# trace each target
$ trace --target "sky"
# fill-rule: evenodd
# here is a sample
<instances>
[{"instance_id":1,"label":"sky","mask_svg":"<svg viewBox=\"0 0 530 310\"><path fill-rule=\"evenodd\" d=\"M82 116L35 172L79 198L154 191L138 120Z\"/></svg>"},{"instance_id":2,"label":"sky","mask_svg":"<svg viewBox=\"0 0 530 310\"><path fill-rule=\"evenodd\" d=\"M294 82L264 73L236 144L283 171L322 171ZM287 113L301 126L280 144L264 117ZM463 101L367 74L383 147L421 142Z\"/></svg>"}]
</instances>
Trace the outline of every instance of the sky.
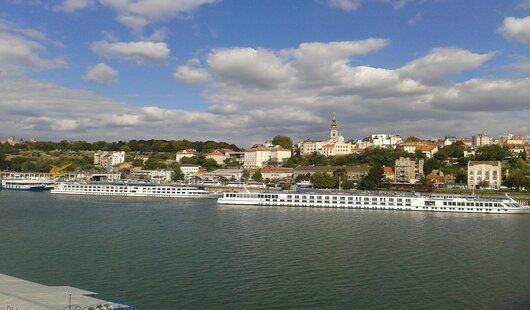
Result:
<instances>
[{"instance_id":1,"label":"sky","mask_svg":"<svg viewBox=\"0 0 530 310\"><path fill-rule=\"evenodd\" d=\"M530 0L171 0L1 0L0 5L0 137L14 136L25 139L111 141L135 139L180 139L225 141L245 146L266 141L278 134L289 135L296 141L326 138L332 113L336 113L341 133L348 139L359 139L373 133L391 133L428 139L447 136L463 137L479 133L493 134L530 134Z\"/></svg>"}]
</instances>

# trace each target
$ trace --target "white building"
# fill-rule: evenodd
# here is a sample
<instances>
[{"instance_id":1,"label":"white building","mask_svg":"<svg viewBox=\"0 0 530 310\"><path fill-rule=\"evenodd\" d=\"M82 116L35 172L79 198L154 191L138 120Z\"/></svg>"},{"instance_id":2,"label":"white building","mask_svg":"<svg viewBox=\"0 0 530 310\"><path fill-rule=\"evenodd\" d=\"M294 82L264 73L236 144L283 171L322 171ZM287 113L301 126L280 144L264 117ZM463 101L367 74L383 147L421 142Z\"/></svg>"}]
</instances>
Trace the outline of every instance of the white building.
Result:
<instances>
[{"instance_id":1,"label":"white building","mask_svg":"<svg viewBox=\"0 0 530 310\"><path fill-rule=\"evenodd\" d=\"M394 148L400 143L404 140L398 135L384 134L372 134L370 137L370 142L371 142L377 147L385 147Z\"/></svg>"},{"instance_id":2,"label":"white building","mask_svg":"<svg viewBox=\"0 0 530 310\"><path fill-rule=\"evenodd\" d=\"M293 175L293 168L277 167L266 167L261 170L262 177L263 179L276 180L280 180L291 179Z\"/></svg>"},{"instance_id":3,"label":"white building","mask_svg":"<svg viewBox=\"0 0 530 310\"><path fill-rule=\"evenodd\" d=\"M468 188L476 188L482 183L485 188L492 189L499 189L501 185L502 173L501 165L501 161L470 161L468 164Z\"/></svg>"},{"instance_id":4,"label":"white building","mask_svg":"<svg viewBox=\"0 0 530 310\"><path fill-rule=\"evenodd\" d=\"M267 165L270 161L274 161L278 163L282 163L285 160L291 157L291 150L286 149L280 146L267 147L265 146L259 146L246 150L244 153L244 162L243 164L245 168L261 168Z\"/></svg>"},{"instance_id":5,"label":"white building","mask_svg":"<svg viewBox=\"0 0 530 310\"><path fill-rule=\"evenodd\" d=\"M329 131L329 139L324 141L304 141L299 143L298 147L302 156L306 156L315 153L322 155L328 156L345 155L354 153L355 149L355 144L345 142L345 140L338 130L338 128L335 114L334 113L332 120Z\"/></svg>"},{"instance_id":6,"label":"white building","mask_svg":"<svg viewBox=\"0 0 530 310\"><path fill-rule=\"evenodd\" d=\"M198 155L198 153L196 150L192 149L185 149L187 150L183 150L176 152L176 156L175 158L176 162L180 163L181 159L185 158L186 157L192 157Z\"/></svg>"},{"instance_id":7,"label":"white building","mask_svg":"<svg viewBox=\"0 0 530 310\"><path fill-rule=\"evenodd\" d=\"M130 173L131 177L139 179L147 179L151 181L151 182L158 183L170 182L172 181L173 171L171 170L132 170Z\"/></svg>"},{"instance_id":8,"label":"white building","mask_svg":"<svg viewBox=\"0 0 530 310\"><path fill-rule=\"evenodd\" d=\"M109 169L116 165L118 165L124 162L125 160L125 152L123 151L105 152L107 151L99 151L94 153L94 165Z\"/></svg>"},{"instance_id":9,"label":"white building","mask_svg":"<svg viewBox=\"0 0 530 310\"><path fill-rule=\"evenodd\" d=\"M217 164L217 165L221 166L224 165L224 161L228 158L225 154L218 150L215 150L205 155L206 158L215 160Z\"/></svg>"},{"instance_id":10,"label":"white building","mask_svg":"<svg viewBox=\"0 0 530 310\"><path fill-rule=\"evenodd\" d=\"M181 165L180 168L185 177L190 177L196 175L198 175L200 170L200 166L198 165Z\"/></svg>"},{"instance_id":11,"label":"white building","mask_svg":"<svg viewBox=\"0 0 530 310\"><path fill-rule=\"evenodd\" d=\"M432 158L434 155L438 150L437 145L434 144L430 142L424 141L419 141L415 142L405 142L401 143L398 145L398 149L400 149L408 153L414 153L418 152L424 154L428 158Z\"/></svg>"}]
</instances>

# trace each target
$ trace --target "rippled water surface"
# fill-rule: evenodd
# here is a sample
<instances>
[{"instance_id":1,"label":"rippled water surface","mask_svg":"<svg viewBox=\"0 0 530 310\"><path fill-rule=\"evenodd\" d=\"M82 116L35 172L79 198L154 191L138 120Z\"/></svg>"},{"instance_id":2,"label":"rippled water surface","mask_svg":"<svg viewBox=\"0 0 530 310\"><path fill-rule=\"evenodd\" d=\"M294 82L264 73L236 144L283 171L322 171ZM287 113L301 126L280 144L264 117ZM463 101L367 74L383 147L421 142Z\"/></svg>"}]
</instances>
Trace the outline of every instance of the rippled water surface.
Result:
<instances>
[{"instance_id":1,"label":"rippled water surface","mask_svg":"<svg viewBox=\"0 0 530 310\"><path fill-rule=\"evenodd\" d=\"M454 309L528 309L530 296L530 215L476 215L389 211L217 206L215 200L193 200L63 196L48 193L14 192L0 190L0 272L49 285L69 285L97 292L100 298L140 305L142 309L171 309L330 308L385 309L389 308Z\"/></svg>"}]
</instances>

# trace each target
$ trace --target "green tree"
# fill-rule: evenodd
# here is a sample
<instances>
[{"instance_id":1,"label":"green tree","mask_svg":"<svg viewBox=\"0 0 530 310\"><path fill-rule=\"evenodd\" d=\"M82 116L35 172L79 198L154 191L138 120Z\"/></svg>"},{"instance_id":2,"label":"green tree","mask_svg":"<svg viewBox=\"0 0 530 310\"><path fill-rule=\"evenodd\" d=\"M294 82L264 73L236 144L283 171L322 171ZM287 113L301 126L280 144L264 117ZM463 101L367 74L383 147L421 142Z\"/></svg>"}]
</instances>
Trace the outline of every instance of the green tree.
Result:
<instances>
[{"instance_id":1,"label":"green tree","mask_svg":"<svg viewBox=\"0 0 530 310\"><path fill-rule=\"evenodd\" d=\"M506 179L504 183L504 185L512 189L520 190L522 188L530 188L530 175L526 175L522 173L518 172L520 173L513 173L509 175Z\"/></svg>"},{"instance_id":2,"label":"green tree","mask_svg":"<svg viewBox=\"0 0 530 310\"><path fill-rule=\"evenodd\" d=\"M257 182L261 182L263 179L262 174L260 170L258 170L252 175L252 179Z\"/></svg>"},{"instance_id":3,"label":"green tree","mask_svg":"<svg viewBox=\"0 0 530 310\"><path fill-rule=\"evenodd\" d=\"M310 182L312 183L315 188L332 188L336 187L337 183L336 182L336 178L326 173L313 173L310 178Z\"/></svg>"},{"instance_id":4,"label":"green tree","mask_svg":"<svg viewBox=\"0 0 530 310\"><path fill-rule=\"evenodd\" d=\"M478 148L476 151L475 158L476 160L485 161L494 161L496 160L501 161L511 156L509 149L503 146L497 145L489 145Z\"/></svg>"},{"instance_id":5,"label":"green tree","mask_svg":"<svg viewBox=\"0 0 530 310\"><path fill-rule=\"evenodd\" d=\"M184 174L181 169L180 166L181 165L175 164L177 165L173 165L173 171L172 180L175 181L179 181L184 180Z\"/></svg>"},{"instance_id":6,"label":"green tree","mask_svg":"<svg viewBox=\"0 0 530 310\"><path fill-rule=\"evenodd\" d=\"M277 145L287 149L291 149L293 145L293 143L290 137L281 135L278 135L273 138L272 143L273 145Z\"/></svg>"},{"instance_id":7,"label":"green tree","mask_svg":"<svg viewBox=\"0 0 530 310\"><path fill-rule=\"evenodd\" d=\"M245 169L244 169L242 173L241 179L244 181L249 180L250 178L250 174L249 170Z\"/></svg>"},{"instance_id":8,"label":"green tree","mask_svg":"<svg viewBox=\"0 0 530 310\"><path fill-rule=\"evenodd\" d=\"M424 171L425 175L426 175L430 174L433 170L437 170L441 168L442 166L442 165L441 161L435 158L430 158L424 161Z\"/></svg>"},{"instance_id":9,"label":"green tree","mask_svg":"<svg viewBox=\"0 0 530 310\"><path fill-rule=\"evenodd\" d=\"M380 188L383 182L384 174L384 170L381 164L376 164L371 167L371 168L367 175L363 176L359 185L359 188L367 190L375 190Z\"/></svg>"},{"instance_id":10,"label":"green tree","mask_svg":"<svg viewBox=\"0 0 530 310\"><path fill-rule=\"evenodd\" d=\"M281 189L284 190L290 190L292 186L293 185L289 182L285 182L287 183L282 184Z\"/></svg>"},{"instance_id":11,"label":"green tree","mask_svg":"<svg viewBox=\"0 0 530 310\"><path fill-rule=\"evenodd\" d=\"M403 139L403 142L417 142L422 141L419 138L411 136L408 137Z\"/></svg>"}]
</instances>

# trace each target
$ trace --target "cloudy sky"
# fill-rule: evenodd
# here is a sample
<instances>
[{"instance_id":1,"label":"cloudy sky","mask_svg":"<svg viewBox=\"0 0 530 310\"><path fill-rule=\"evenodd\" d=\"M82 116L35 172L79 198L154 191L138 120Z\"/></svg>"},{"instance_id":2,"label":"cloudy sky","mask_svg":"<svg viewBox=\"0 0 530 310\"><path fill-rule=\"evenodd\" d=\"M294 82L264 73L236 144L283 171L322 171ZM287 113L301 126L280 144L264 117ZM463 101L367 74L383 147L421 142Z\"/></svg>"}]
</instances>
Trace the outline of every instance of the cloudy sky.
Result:
<instances>
[{"instance_id":1,"label":"cloudy sky","mask_svg":"<svg viewBox=\"0 0 530 310\"><path fill-rule=\"evenodd\" d=\"M147 138L221 140L247 145L263 141L281 133L300 139L326 137L331 113L336 111L342 133L348 138L361 138L371 133L393 133L431 138L449 135L463 136L483 132L493 135L505 133L526 134L530 132L530 0L140 0L1 0L0 9L0 135L53 140L69 139L114 140Z\"/></svg>"}]
</instances>

